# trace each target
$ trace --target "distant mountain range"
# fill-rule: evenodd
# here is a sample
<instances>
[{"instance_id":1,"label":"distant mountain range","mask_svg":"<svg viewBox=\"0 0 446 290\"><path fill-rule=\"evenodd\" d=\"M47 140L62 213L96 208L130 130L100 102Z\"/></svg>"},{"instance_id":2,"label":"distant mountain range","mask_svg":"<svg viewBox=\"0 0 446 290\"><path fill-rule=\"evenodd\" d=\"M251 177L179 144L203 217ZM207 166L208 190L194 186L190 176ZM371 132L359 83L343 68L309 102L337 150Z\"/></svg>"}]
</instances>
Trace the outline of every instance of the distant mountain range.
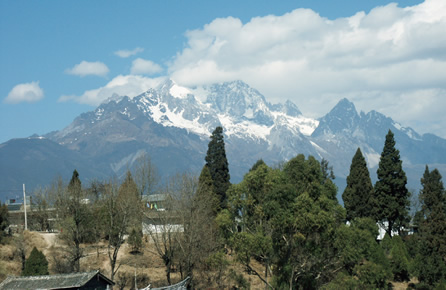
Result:
<instances>
[{"instance_id":1,"label":"distant mountain range","mask_svg":"<svg viewBox=\"0 0 446 290\"><path fill-rule=\"evenodd\" d=\"M426 164L438 168L446 176L446 140L432 134L420 135L412 129L404 127L391 119L376 111L358 113L353 103L343 98L330 112L320 119L305 118L296 105L289 101L282 104L271 104L255 89L240 81L229 82L191 89L179 86L169 79L158 87L132 98L113 95L93 111L82 114L64 129L41 136L10 140L0 145L0 184L3 189L20 189L24 182L30 190L38 185L48 185L58 174L66 180L70 178L72 171L76 168L84 182L94 179L106 179L111 176L122 176L141 154L148 153L163 177L187 170L198 173L203 165L210 134L220 124L224 129L226 149L230 167L231 181L235 183L240 181L251 166L261 157L270 166L289 159L300 153L326 159L333 166L339 188L343 189L354 153L359 146L367 160L372 179L376 179L376 169L388 129L392 130L408 176L410 189L417 189ZM2 190L0 198L14 197L15 193Z\"/></svg>"}]
</instances>

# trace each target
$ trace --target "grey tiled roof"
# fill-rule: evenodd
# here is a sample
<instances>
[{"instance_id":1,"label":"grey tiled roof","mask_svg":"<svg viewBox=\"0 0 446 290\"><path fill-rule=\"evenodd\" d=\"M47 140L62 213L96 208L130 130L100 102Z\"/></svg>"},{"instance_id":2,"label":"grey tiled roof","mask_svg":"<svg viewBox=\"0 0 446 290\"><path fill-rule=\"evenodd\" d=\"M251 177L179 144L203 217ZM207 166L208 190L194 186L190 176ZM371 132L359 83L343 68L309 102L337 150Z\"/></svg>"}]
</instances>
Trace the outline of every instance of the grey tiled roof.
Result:
<instances>
[{"instance_id":1,"label":"grey tiled roof","mask_svg":"<svg viewBox=\"0 0 446 290\"><path fill-rule=\"evenodd\" d=\"M58 289L80 287L84 285L94 277L98 274L99 275L110 284L114 284L113 282L103 275L98 270L89 272L53 275L33 276L21 276L15 277L11 276L4 280L0 285L0 289Z\"/></svg>"}]
</instances>

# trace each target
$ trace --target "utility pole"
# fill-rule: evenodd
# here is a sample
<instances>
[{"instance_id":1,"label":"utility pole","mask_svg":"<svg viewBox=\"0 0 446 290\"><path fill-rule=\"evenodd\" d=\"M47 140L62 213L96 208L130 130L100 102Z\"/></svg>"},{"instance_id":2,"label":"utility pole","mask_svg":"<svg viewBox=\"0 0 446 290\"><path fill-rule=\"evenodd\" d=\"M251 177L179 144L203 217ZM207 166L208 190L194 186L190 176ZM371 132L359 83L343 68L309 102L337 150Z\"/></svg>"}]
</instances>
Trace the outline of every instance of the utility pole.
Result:
<instances>
[{"instance_id":1,"label":"utility pole","mask_svg":"<svg viewBox=\"0 0 446 290\"><path fill-rule=\"evenodd\" d=\"M27 230L27 217L26 202L25 184L23 184L23 188L24 204L24 210L25 226L25 230Z\"/></svg>"}]
</instances>

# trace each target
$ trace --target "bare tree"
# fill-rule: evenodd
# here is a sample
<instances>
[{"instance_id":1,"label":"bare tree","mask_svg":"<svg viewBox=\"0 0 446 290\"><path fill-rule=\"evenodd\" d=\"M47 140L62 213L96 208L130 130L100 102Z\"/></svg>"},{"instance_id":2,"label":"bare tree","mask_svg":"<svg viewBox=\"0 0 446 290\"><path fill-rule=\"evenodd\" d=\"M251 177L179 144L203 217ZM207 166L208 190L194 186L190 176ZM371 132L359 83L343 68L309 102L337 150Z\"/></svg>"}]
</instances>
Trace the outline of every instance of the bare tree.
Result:
<instances>
[{"instance_id":1,"label":"bare tree","mask_svg":"<svg viewBox=\"0 0 446 290\"><path fill-rule=\"evenodd\" d=\"M50 217L49 213L50 209L50 202L48 194L49 190L48 188L39 188L34 191L33 198L33 203L31 215L30 214L31 219L30 219L34 227L41 231L45 231L50 230L49 217Z\"/></svg>"},{"instance_id":2,"label":"bare tree","mask_svg":"<svg viewBox=\"0 0 446 290\"><path fill-rule=\"evenodd\" d=\"M178 246L179 236L183 230L183 226L181 223L179 212L179 200L183 194L184 191L196 191L197 179L187 174L178 175L179 174L169 179L162 194L165 198L164 202L166 210L150 209L146 209L145 214L146 221L148 222L145 229L150 236L156 249L156 252L163 261L166 268L166 278L169 285L171 284L171 275L175 262L178 258L179 250Z\"/></svg>"},{"instance_id":3,"label":"bare tree","mask_svg":"<svg viewBox=\"0 0 446 290\"><path fill-rule=\"evenodd\" d=\"M134 178L137 185L140 196L153 194L157 191L158 187L159 179L159 174L157 169L155 165L153 164L149 155L145 153L139 157L136 161L134 169Z\"/></svg>"},{"instance_id":4,"label":"bare tree","mask_svg":"<svg viewBox=\"0 0 446 290\"><path fill-rule=\"evenodd\" d=\"M184 229L182 233L176 237L179 250L178 256L179 256L180 269L182 270L182 278L190 277L190 285L194 287L198 286L205 276L209 276L208 260L219 251L221 245L218 241L218 229L215 220L218 211L220 200L214 191L210 174L206 165L197 181L197 177L185 176L179 189L179 194L176 200L176 213ZM198 271L201 275L193 275Z\"/></svg>"},{"instance_id":5,"label":"bare tree","mask_svg":"<svg viewBox=\"0 0 446 290\"><path fill-rule=\"evenodd\" d=\"M113 279L120 266L118 263L118 254L121 247L125 241L124 236L128 234L131 226L137 225L141 224L141 204L136 186L129 171L128 171L125 179L118 189L116 182L112 181L105 185L104 195L102 200L103 208L103 224L106 235L108 239L107 251L111 270L111 279ZM140 229L140 226L135 227Z\"/></svg>"},{"instance_id":6,"label":"bare tree","mask_svg":"<svg viewBox=\"0 0 446 290\"><path fill-rule=\"evenodd\" d=\"M88 204L88 201L79 179L79 175L76 170L75 170L68 186L64 188L59 180L56 186L56 193L57 199L56 204L58 208L58 213L60 220L61 231L58 237L67 244L66 249L72 270L75 272L80 272L80 260L84 255L81 243L94 241L96 237L95 237L92 224L94 221L92 217L91 209Z\"/></svg>"}]
</instances>

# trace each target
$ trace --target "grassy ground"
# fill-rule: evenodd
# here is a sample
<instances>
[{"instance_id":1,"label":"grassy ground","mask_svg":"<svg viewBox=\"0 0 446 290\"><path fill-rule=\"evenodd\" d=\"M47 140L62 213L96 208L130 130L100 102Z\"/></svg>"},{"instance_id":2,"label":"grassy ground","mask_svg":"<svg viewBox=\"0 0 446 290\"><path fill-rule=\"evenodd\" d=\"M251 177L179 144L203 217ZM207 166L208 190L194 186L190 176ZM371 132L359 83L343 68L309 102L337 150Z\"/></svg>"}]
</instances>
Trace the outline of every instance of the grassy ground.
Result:
<instances>
[{"instance_id":1,"label":"grassy ground","mask_svg":"<svg viewBox=\"0 0 446 290\"><path fill-rule=\"evenodd\" d=\"M120 250L118 257L120 264L119 269L114 279L115 282L126 284L125 289L130 289L134 282L136 273L137 283L138 288L146 287L149 283L153 287L167 286L166 271L162 260L156 253L154 248L149 239L143 241L143 251L138 254L132 254L127 244L124 244ZM57 234L51 233L42 233L25 231L23 237L24 247L27 258L34 246L44 253L49 263L49 270L50 274L56 273L56 265L54 261L59 258L64 256L64 244L57 238ZM4 280L8 275L20 275L22 266L19 248L19 237L8 237L6 243L0 245L0 282ZM84 245L84 252L86 255L81 261L81 270L86 271L99 270L108 277L110 277L110 265L105 242L103 242L93 245ZM233 257L228 254L227 258L231 262L227 270L232 269L238 274L243 273L243 277L250 283L252 289L256 289L265 288L257 276L247 274L240 265L233 261ZM180 273L174 272L171 277L173 283L179 282L181 279ZM262 272L262 267L254 261L253 264L257 271ZM234 282L227 280L227 286L236 283ZM210 287L215 287L215 285L207 285Z\"/></svg>"}]
</instances>

